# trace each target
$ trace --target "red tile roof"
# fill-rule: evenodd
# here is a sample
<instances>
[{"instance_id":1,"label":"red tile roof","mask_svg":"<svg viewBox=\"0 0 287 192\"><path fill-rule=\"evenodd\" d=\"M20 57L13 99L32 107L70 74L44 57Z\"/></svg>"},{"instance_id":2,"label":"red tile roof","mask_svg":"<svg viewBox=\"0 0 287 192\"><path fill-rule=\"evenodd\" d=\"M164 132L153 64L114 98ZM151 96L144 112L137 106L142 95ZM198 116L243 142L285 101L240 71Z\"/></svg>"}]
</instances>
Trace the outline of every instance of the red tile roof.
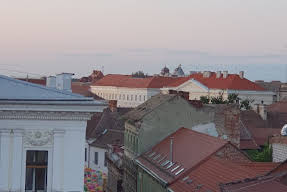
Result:
<instances>
[{"instance_id":1,"label":"red tile roof","mask_svg":"<svg viewBox=\"0 0 287 192\"><path fill-rule=\"evenodd\" d=\"M285 173L281 173L276 175L271 176L269 175L260 177L256 177L251 179L246 179L242 181L234 182L225 184L221 186L221 191L224 192L274 192L285 192L287 191L286 178L287 175L285 171Z\"/></svg>"},{"instance_id":2,"label":"red tile roof","mask_svg":"<svg viewBox=\"0 0 287 192\"><path fill-rule=\"evenodd\" d=\"M138 88L162 88L166 86L177 79L178 78L169 77L155 76L151 77L139 78L132 77L131 75L108 74L101 79L97 81L92 85L95 86L112 86L119 87Z\"/></svg>"},{"instance_id":3,"label":"red tile roof","mask_svg":"<svg viewBox=\"0 0 287 192\"><path fill-rule=\"evenodd\" d=\"M224 140L204 134L185 128L180 128L179 130L167 137L162 141L156 145L149 151L138 158L138 162L154 172L166 181L171 182L178 177L191 168L195 166L203 160L217 151L227 144L229 143ZM173 162L177 163L168 169L161 165L164 161L169 160L170 144L170 137L174 138L173 139ZM185 169L180 174L176 175L174 174L183 168ZM159 153L160 155L156 161L153 160ZM180 166L172 172L170 171L177 166ZM152 157L148 156L155 152L155 153ZM158 161L159 159L162 159L159 163ZM161 158L165 157L164 159Z\"/></svg>"},{"instance_id":4,"label":"red tile roof","mask_svg":"<svg viewBox=\"0 0 287 192\"><path fill-rule=\"evenodd\" d=\"M227 90L225 89L232 90L244 90L265 91L265 89L259 85L245 78L240 78L239 75L235 74L228 74L227 78L223 78L222 74L220 78L216 78L216 74L215 72L211 72L211 74L209 78L205 77L204 78L202 73L196 73L191 75L187 77L178 78L178 80L173 82L174 83L170 83L168 87L176 87L191 79L193 79L199 82L205 86L211 89L220 89Z\"/></svg>"},{"instance_id":5,"label":"red tile roof","mask_svg":"<svg viewBox=\"0 0 287 192\"><path fill-rule=\"evenodd\" d=\"M190 192L197 191L196 189L200 188L198 191L210 191L214 192L216 191L220 191L219 184L242 179L253 177L264 174L274 168L278 164L270 163L235 163L212 156L205 162L201 164L196 168L187 174L183 176L173 184L169 187L175 192ZM190 183L191 179L193 181Z\"/></svg>"},{"instance_id":6,"label":"red tile roof","mask_svg":"<svg viewBox=\"0 0 287 192\"><path fill-rule=\"evenodd\" d=\"M186 77L167 77L157 76L142 78L134 78L130 75L126 75L112 74L107 75L93 84L95 86L113 86L117 87L140 88L154 88L173 87L177 87L182 84L191 79L193 79L199 82L207 87L211 89L217 89L242 90L246 90L265 91L265 89L253 82L245 78L241 78L236 74L229 74L227 78L219 77L221 78L216 78L216 73L212 72L210 78L205 78L202 73L197 73L190 75Z\"/></svg>"},{"instance_id":7,"label":"red tile roof","mask_svg":"<svg viewBox=\"0 0 287 192\"><path fill-rule=\"evenodd\" d=\"M279 101L281 102L277 102L272 104L268 106L267 107L267 112L272 112L283 113L287 113L287 101Z\"/></svg>"}]
</instances>

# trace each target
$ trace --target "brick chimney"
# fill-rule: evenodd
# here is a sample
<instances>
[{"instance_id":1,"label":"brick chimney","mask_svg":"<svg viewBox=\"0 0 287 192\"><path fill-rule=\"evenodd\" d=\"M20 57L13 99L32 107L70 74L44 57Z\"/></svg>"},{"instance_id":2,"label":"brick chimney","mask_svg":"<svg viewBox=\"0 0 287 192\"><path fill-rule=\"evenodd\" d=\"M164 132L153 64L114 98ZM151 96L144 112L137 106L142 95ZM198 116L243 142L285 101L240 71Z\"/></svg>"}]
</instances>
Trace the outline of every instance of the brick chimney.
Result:
<instances>
[{"instance_id":1,"label":"brick chimney","mask_svg":"<svg viewBox=\"0 0 287 192\"><path fill-rule=\"evenodd\" d=\"M116 112L117 110L117 100L109 100L109 108L111 111L112 112Z\"/></svg>"},{"instance_id":2,"label":"brick chimney","mask_svg":"<svg viewBox=\"0 0 287 192\"><path fill-rule=\"evenodd\" d=\"M239 74L239 76L242 80L244 77L244 71L240 71Z\"/></svg>"}]
</instances>

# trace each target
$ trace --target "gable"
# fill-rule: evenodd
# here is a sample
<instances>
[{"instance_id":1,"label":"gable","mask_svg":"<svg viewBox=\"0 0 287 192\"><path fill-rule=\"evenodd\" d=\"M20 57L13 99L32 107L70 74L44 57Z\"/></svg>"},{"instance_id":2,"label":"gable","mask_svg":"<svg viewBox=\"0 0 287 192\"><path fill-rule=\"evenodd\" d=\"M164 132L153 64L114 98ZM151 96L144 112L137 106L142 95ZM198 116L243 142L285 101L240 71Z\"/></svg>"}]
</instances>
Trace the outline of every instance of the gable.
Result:
<instances>
[{"instance_id":1,"label":"gable","mask_svg":"<svg viewBox=\"0 0 287 192\"><path fill-rule=\"evenodd\" d=\"M189 80L182 84L183 85L178 86L177 90L189 92L208 92L208 88L204 85L197 81L192 79Z\"/></svg>"}]
</instances>

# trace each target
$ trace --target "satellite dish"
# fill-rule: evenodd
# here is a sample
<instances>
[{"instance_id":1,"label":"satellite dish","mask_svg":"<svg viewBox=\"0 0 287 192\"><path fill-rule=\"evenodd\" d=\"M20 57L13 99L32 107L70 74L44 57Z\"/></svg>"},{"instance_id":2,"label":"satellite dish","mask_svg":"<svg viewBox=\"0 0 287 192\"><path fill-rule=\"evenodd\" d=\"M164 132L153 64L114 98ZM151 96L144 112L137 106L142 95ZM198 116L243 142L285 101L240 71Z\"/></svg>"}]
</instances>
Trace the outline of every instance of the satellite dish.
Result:
<instances>
[{"instance_id":1,"label":"satellite dish","mask_svg":"<svg viewBox=\"0 0 287 192\"><path fill-rule=\"evenodd\" d=\"M281 135L283 136L287 136L287 124L285 124L281 130Z\"/></svg>"}]
</instances>

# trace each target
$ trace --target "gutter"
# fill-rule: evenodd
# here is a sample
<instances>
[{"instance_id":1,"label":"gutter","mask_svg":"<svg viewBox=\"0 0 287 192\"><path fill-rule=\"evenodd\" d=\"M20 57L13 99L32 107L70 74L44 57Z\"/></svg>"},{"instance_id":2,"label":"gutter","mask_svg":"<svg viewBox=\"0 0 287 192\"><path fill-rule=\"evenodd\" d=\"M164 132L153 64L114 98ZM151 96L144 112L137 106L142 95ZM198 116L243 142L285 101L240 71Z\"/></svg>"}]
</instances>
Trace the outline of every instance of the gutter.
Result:
<instances>
[{"instance_id":1,"label":"gutter","mask_svg":"<svg viewBox=\"0 0 287 192\"><path fill-rule=\"evenodd\" d=\"M146 172L150 175L154 177L154 178L158 180L165 186L169 185L168 184L168 182L164 180L159 176L155 173L153 171L149 170L146 168L145 167L139 160L135 160L136 163Z\"/></svg>"}]
</instances>

